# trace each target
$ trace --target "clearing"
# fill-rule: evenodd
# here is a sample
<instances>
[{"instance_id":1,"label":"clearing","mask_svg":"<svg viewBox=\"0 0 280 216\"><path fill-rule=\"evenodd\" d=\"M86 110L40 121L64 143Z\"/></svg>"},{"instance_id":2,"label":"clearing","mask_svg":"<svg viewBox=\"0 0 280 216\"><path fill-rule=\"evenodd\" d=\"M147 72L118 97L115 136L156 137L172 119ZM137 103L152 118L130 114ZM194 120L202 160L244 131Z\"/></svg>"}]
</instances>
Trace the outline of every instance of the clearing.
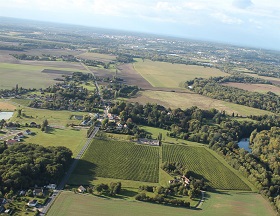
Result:
<instances>
[{"instance_id":1,"label":"clearing","mask_svg":"<svg viewBox=\"0 0 280 216\"><path fill-rule=\"evenodd\" d=\"M217 69L213 68L209 68L201 66L188 65L180 64L175 64L163 62L156 62L148 60L143 61L137 58L137 62L133 64L136 71L142 76L154 87L177 88L179 87L184 88L184 84L186 80L191 80L197 77L206 78L218 76L228 76L229 74L223 72Z\"/></svg>"}]
</instances>

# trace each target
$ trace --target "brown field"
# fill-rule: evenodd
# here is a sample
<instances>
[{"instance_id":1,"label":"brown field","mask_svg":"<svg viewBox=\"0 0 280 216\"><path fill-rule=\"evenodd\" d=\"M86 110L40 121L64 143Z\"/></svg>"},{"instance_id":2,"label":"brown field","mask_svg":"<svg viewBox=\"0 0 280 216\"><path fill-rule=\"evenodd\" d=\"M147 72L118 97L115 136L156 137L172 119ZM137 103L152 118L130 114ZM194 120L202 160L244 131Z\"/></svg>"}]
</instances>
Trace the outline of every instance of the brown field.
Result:
<instances>
[{"instance_id":1,"label":"brown field","mask_svg":"<svg viewBox=\"0 0 280 216\"><path fill-rule=\"evenodd\" d=\"M37 55L41 56L43 54L51 55L56 56L67 55L71 55L75 56L80 54L84 52L85 51L77 50L61 49L30 49L32 50L27 50L25 53L25 54L30 55Z\"/></svg>"},{"instance_id":2,"label":"brown field","mask_svg":"<svg viewBox=\"0 0 280 216\"><path fill-rule=\"evenodd\" d=\"M280 88L272 85L264 84L258 84L240 83L236 83L230 82L232 83L225 83L222 85L234 87L249 91L263 93L268 93L266 92L270 91L278 95L280 95Z\"/></svg>"},{"instance_id":3,"label":"brown field","mask_svg":"<svg viewBox=\"0 0 280 216\"><path fill-rule=\"evenodd\" d=\"M147 91L142 91L135 97L128 100L131 102L138 102L142 104L151 103L156 103L166 107L175 108L180 108L184 109L189 107L196 106L202 109L207 109L214 108L221 111L225 111L229 114L234 113L243 116L247 116L253 114L258 115L269 114L273 114L269 112L249 107L223 101L209 98L189 91L184 93L175 92L171 92L157 91L145 90Z\"/></svg>"},{"instance_id":4,"label":"brown field","mask_svg":"<svg viewBox=\"0 0 280 216\"><path fill-rule=\"evenodd\" d=\"M0 101L0 111L14 111L16 108L16 106L12 105L12 104Z\"/></svg>"},{"instance_id":5,"label":"brown field","mask_svg":"<svg viewBox=\"0 0 280 216\"><path fill-rule=\"evenodd\" d=\"M3 50L1 50L0 53L0 63L19 63L19 60L18 60L12 56L8 54L12 53L16 53L14 52Z\"/></svg>"}]
</instances>

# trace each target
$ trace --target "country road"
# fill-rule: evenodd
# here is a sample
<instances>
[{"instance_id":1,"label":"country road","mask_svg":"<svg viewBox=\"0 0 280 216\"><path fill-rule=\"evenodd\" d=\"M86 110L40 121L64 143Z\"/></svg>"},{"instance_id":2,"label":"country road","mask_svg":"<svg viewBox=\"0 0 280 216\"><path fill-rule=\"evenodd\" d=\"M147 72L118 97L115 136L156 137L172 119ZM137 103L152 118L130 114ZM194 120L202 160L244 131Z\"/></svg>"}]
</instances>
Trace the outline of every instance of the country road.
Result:
<instances>
[{"instance_id":1,"label":"country road","mask_svg":"<svg viewBox=\"0 0 280 216\"><path fill-rule=\"evenodd\" d=\"M58 194L62 191L70 176L74 170L79 160L83 155L89 146L92 140L95 136L99 129L97 126L94 130L88 139L86 140L85 144L78 154L74 159L68 171L63 178L57 188L53 194L49 199L46 204L41 211L40 215L45 215L48 211L51 206L55 200Z\"/></svg>"}]
</instances>

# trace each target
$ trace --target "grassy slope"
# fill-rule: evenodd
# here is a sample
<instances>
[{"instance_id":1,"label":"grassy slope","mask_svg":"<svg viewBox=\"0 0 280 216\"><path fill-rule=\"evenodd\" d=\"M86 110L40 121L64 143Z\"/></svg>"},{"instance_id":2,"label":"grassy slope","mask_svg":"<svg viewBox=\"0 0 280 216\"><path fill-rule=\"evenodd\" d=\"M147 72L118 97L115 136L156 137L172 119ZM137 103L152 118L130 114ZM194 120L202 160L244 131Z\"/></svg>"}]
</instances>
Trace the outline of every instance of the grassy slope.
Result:
<instances>
[{"instance_id":1,"label":"grassy slope","mask_svg":"<svg viewBox=\"0 0 280 216\"><path fill-rule=\"evenodd\" d=\"M222 215L233 216L238 215L271 216L276 215L268 204L259 194L226 192L218 193L207 193L207 199L202 206L202 210L192 210L183 208L179 208L141 202L121 200L119 199L108 199L100 198L90 195L75 194L71 192L62 192L46 216L74 216L78 215L83 216L91 215L96 216L102 215L127 216L133 215L136 216L148 215L155 216L174 216L189 215L212 216Z\"/></svg>"},{"instance_id":2,"label":"grassy slope","mask_svg":"<svg viewBox=\"0 0 280 216\"><path fill-rule=\"evenodd\" d=\"M212 99L198 94L190 93L162 92L164 91L144 91L136 98L129 99L132 101L137 101L141 103L145 103L149 102L152 103L154 102L162 105L166 107L175 108L179 107L183 109L191 107L196 106L202 109L207 109L214 108L221 111L225 110L229 114L235 113L244 116L251 115L251 114L255 115L272 114L272 113L267 111L244 106L232 103L219 100Z\"/></svg>"},{"instance_id":3,"label":"grassy slope","mask_svg":"<svg viewBox=\"0 0 280 216\"><path fill-rule=\"evenodd\" d=\"M142 75L152 86L157 87L161 87L174 88L183 87L183 83L187 80L195 79L193 78L197 77L208 78L212 76L225 76L229 75L217 69L211 68L207 68L200 66L187 65L179 64L174 64L163 62L155 62L148 60L143 61L138 59L136 63L134 63L134 67L136 71Z\"/></svg>"}]
</instances>

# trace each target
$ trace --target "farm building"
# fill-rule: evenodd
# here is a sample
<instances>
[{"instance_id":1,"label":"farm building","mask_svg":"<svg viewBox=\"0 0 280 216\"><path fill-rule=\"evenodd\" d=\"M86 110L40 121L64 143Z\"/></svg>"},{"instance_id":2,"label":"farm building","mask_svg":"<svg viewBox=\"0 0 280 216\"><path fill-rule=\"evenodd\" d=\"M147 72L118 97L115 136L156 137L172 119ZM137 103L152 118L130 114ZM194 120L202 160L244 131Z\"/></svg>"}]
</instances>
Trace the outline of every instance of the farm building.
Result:
<instances>
[{"instance_id":1,"label":"farm building","mask_svg":"<svg viewBox=\"0 0 280 216\"><path fill-rule=\"evenodd\" d=\"M87 190L81 185L77 190L78 192L83 193Z\"/></svg>"},{"instance_id":2,"label":"farm building","mask_svg":"<svg viewBox=\"0 0 280 216\"><path fill-rule=\"evenodd\" d=\"M159 140L153 139L140 138L139 140L138 138L138 143L140 144L144 144L154 146L159 146L160 144Z\"/></svg>"},{"instance_id":3,"label":"farm building","mask_svg":"<svg viewBox=\"0 0 280 216\"><path fill-rule=\"evenodd\" d=\"M35 199L30 201L26 204L30 207L35 207L38 203L39 202Z\"/></svg>"}]
</instances>

